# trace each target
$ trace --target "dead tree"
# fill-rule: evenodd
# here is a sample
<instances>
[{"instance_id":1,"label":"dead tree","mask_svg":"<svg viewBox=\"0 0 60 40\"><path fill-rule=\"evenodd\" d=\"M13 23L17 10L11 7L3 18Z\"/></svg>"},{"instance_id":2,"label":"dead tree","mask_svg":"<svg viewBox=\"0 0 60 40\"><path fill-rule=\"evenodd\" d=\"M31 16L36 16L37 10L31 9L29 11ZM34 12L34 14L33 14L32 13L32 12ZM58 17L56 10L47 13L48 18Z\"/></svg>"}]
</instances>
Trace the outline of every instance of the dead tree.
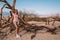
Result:
<instances>
[{"instance_id":1,"label":"dead tree","mask_svg":"<svg viewBox=\"0 0 60 40\"><path fill-rule=\"evenodd\" d=\"M13 0L12 8L15 8L16 0Z\"/></svg>"},{"instance_id":2,"label":"dead tree","mask_svg":"<svg viewBox=\"0 0 60 40\"><path fill-rule=\"evenodd\" d=\"M5 0L0 0L0 2L4 2L8 7L7 8L11 9L14 13L15 10L15 6L16 0L13 0L13 4L11 5Z\"/></svg>"},{"instance_id":3,"label":"dead tree","mask_svg":"<svg viewBox=\"0 0 60 40\"><path fill-rule=\"evenodd\" d=\"M6 4L4 4L0 10L0 27L2 27L1 23L3 22L1 22L2 18L2 11L4 7Z\"/></svg>"},{"instance_id":4,"label":"dead tree","mask_svg":"<svg viewBox=\"0 0 60 40\"><path fill-rule=\"evenodd\" d=\"M0 0L0 2L4 2L6 0Z\"/></svg>"},{"instance_id":5,"label":"dead tree","mask_svg":"<svg viewBox=\"0 0 60 40\"><path fill-rule=\"evenodd\" d=\"M47 20L46 24L49 25L50 22L54 22L51 24L54 25L55 21L55 19L53 18L47 18Z\"/></svg>"},{"instance_id":6,"label":"dead tree","mask_svg":"<svg viewBox=\"0 0 60 40\"><path fill-rule=\"evenodd\" d=\"M8 6L5 8L11 9L13 13L15 13L15 9L16 11L15 6L16 0L14 0L12 5L11 5L5 0L3 1L1 2L3 2ZM19 19L25 23L23 19L21 18Z\"/></svg>"},{"instance_id":7,"label":"dead tree","mask_svg":"<svg viewBox=\"0 0 60 40\"><path fill-rule=\"evenodd\" d=\"M24 26L24 30L26 30L28 32L32 32L36 33L37 30L41 30L41 27L43 29L44 28L48 29L48 31L54 32L55 30L55 28L51 28L53 29L43 26L44 27L35 25L34 26L27 23L21 18L20 19L22 23L23 28ZM5 8L8 8L12 10L12 12L16 13L15 12L15 9L16 11L15 6L16 0L13 1L13 5L12 6L5 0L6 1L2 1L8 6ZM10 19L9 18L9 20L10 20ZM27 26L27 27L26 28L26 26Z\"/></svg>"}]
</instances>

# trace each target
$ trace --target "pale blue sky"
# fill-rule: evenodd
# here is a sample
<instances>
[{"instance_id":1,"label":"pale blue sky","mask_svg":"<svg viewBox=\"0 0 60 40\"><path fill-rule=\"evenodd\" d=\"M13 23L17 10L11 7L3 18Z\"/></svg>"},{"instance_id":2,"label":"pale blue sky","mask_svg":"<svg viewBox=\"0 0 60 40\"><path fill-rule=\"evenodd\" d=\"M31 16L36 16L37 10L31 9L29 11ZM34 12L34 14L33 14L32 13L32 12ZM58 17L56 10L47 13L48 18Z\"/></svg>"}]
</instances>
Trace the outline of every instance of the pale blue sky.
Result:
<instances>
[{"instance_id":1,"label":"pale blue sky","mask_svg":"<svg viewBox=\"0 0 60 40\"><path fill-rule=\"evenodd\" d=\"M37 13L35 14L42 15L46 15L53 14L60 13L60 0L17 0L16 4L16 8L20 10L24 11L24 10L32 12L30 11L35 12ZM14 0L7 0L10 4L13 2L10 2ZM4 3L0 3L0 8L1 6L1 5Z\"/></svg>"}]
</instances>

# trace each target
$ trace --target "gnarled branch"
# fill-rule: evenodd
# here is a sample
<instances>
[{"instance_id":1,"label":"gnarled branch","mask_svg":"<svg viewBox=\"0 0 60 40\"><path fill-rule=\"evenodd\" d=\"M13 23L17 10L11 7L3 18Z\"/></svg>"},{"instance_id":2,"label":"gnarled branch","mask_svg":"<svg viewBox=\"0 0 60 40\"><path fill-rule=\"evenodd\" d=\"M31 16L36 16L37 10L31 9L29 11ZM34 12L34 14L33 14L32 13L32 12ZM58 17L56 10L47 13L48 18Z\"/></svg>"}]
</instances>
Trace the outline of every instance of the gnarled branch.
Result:
<instances>
[{"instance_id":1,"label":"gnarled branch","mask_svg":"<svg viewBox=\"0 0 60 40\"><path fill-rule=\"evenodd\" d=\"M12 8L15 8L16 0L13 0Z\"/></svg>"},{"instance_id":2,"label":"gnarled branch","mask_svg":"<svg viewBox=\"0 0 60 40\"><path fill-rule=\"evenodd\" d=\"M0 2L3 2L7 0L5 0L0 0Z\"/></svg>"},{"instance_id":3,"label":"gnarled branch","mask_svg":"<svg viewBox=\"0 0 60 40\"><path fill-rule=\"evenodd\" d=\"M2 11L4 7L6 4L4 4L0 10L0 25L1 27L1 23L2 15Z\"/></svg>"}]
</instances>

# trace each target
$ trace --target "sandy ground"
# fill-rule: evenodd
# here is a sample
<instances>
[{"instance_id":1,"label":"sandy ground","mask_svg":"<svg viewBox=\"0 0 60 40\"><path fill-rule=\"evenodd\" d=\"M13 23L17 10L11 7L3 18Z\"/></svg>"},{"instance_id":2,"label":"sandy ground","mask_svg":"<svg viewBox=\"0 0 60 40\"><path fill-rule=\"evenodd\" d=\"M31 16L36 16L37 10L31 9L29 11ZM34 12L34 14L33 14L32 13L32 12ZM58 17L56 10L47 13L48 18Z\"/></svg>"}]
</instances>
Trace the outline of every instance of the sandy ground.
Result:
<instances>
[{"instance_id":1,"label":"sandy ground","mask_svg":"<svg viewBox=\"0 0 60 40\"><path fill-rule=\"evenodd\" d=\"M4 40L60 40L60 29L58 29L57 34L55 35L55 34L51 34L52 33L46 32L44 30L40 32L37 32L36 37L34 37L33 39L31 39L31 37L34 33L30 33L29 31L28 33L24 34L25 33L25 31L20 32L19 34L21 34L22 35L21 38L19 38L17 39L15 35L15 31L12 32L12 33L10 33L8 36L5 37ZM60 25L60 22L56 22L54 26L59 26ZM0 40L2 40L1 38ZM41 23L40 23L41 24ZM23 35L24 34L24 35Z\"/></svg>"},{"instance_id":2,"label":"sandy ground","mask_svg":"<svg viewBox=\"0 0 60 40\"><path fill-rule=\"evenodd\" d=\"M58 34L54 35L54 34L47 33L41 32L43 33L37 33L35 38L32 39L33 40L60 40L60 31ZM15 34L10 35L5 38L5 40L31 40L31 36L34 34L32 33L27 33L23 35L22 36L22 37L17 39L15 36Z\"/></svg>"}]
</instances>

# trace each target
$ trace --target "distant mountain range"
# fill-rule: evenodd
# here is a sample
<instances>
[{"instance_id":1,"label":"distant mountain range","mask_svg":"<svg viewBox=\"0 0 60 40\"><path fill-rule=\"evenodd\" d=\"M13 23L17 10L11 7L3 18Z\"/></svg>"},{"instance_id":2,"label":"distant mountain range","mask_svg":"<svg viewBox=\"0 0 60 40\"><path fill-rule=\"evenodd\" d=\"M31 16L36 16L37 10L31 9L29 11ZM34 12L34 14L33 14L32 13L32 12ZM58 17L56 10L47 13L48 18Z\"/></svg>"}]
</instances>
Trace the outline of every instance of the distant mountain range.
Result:
<instances>
[{"instance_id":1,"label":"distant mountain range","mask_svg":"<svg viewBox=\"0 0 60 40\"><path fill-rule=\"evenodd\" d=\"M31 14L25 14L30 16L34 16L44 17L42 18L47 17L52 17L59 16L60 18L60 14L48 15L39 15L35 14L35 16L33 13ZM2 16L10 16L10 13L8 12L4 12L3 11ZM23 13L22 12L22 14L23 14Z\"/></svg>"}]
</instances>

